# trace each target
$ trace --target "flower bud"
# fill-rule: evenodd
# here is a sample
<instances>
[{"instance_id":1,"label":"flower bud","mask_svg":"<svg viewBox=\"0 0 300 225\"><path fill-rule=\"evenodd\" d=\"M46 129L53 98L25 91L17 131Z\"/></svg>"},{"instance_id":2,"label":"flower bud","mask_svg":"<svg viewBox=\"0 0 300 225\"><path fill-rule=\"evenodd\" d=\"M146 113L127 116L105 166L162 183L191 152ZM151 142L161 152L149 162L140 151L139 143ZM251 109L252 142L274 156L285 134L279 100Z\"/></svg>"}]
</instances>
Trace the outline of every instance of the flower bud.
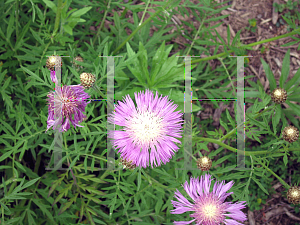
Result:
<instances>
[{"instance_id":1,"label":"flower bud","mask_svg":"<svg viewBox=\"0 0 300 225\"><path fill-rule=\"evenodd\" d=\"M84 61L82 57L80 56L76 56L73 61L73 64L77 69L81 68L82 70L83 67L77 64L76 61L83 62Z\"/></svg>"},{"instance_id":2,"label":"flower bud","mask_svg":"<svg viewBox=\"0 0 300 225\"><path fill-rule=\"evenodd\" d=\"M92 87L96 80L94 75L90 73L82 73L80 76L81 85L86 88L88 88Z\"/></svg>"},{"instance_id":3,"label":"flower bud","mask_svg":"<svg viewBox=\"0 0 300 225\"><path fill-rule=\"evenodd\" d=\"M55 65L56 57L53 55L49 57L48 58L46 62L46 66L49 70L54 71L55 69ZM62 65L62 60L61 62L61 67Z\"/></svg>"},{"instance_id":4,"label":"flower bud","mask_svg":"<svg viewBox=\"0 0 300 225\"><path fill-rule=\"evenodd\" d=\"M276 90L275 88L271 94L271 98L273 102L280 104L285 102L287 98L287 93L284 89L280 88L276 88Z\"/></svg>"},{"instance_id":5,"label":"flower bud","mask_svg":"<svg viewBox=\"0 0 300 225\"><path fill-rule=\"evenodd\" d=\"M207 171L211 168L212 164L212 160L206 156L202 156L204 157L200 157L197 161L197 167L203 171Z\"/></svg>"},{"instance_id":6,"label":"flower bud","mask_svg":"<svg viewBox=\"0 0 300 225\"><path fill-rule=\"evenodd\" d=\"M289 127L285 127L282 133L283 135L284 140L288 141L290 143L294 142L298 139L299 135L299 132L296 127L292 126L287 126Z\"/></svg>"},{"instance_id":7,"label":"flower bud","mask_svg":"<svg viewBox=\"0 0 300 225\"><path fill-rule=\"evenodd\" d=\"M296 186L291 187L289 190L288 188L287 196L288 202L297 205L295 204L300 204L300 188Z\"/></svg>"}]
</instances>

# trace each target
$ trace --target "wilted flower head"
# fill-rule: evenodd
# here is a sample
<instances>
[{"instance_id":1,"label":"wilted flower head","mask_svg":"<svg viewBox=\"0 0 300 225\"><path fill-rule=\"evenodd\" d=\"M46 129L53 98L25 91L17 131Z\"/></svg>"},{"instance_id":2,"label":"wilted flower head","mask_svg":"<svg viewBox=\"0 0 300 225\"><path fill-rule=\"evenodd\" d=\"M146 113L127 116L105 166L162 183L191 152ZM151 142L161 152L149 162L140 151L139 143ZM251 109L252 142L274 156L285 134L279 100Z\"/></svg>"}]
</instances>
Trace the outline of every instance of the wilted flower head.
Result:
<instances>
[{"instance_id":1,"label":"wilted flower head","mask_svg":"<svg viewBox=\"0 0 300 225\"><path fill-rule=\"evenodd\" d=\"M77 123L84 121L83 120L87 117L82 113L84 113L86 105L90 102L86 102L86 99L91 98L88 94L84 92L84 88L79 85L72 85L68 86L65 86L58 88L54 91L51 92L47 95L48 97L47 101L49 102L48 109L48 114L49 112L47 123L47 130L53 126L53 131L59 124L63 125L60 128L60 132L70 130L70 121L74 127L78 126L83 127ZM54 117L56 113L56 118Z\"/></svg>"},{"instance_id":2,"label":"wilted flower head","mask_svg":"<svg viewBox=\"0 0 300 225\"><path fill-rule=\"evenodd\" d=\"M189 216L195 218L190 221L175 221L174 224L178 225L191 224L194 220L197 225L218 225L223 222L227 225L243 225L237 221L243 222L247 220L246 216L240 209L245 208L244 202L235 203L227 202L223 201L234 192L226 193L233 185L233 180L225 185L223 180L221 183L217 182L214 185L212 192L210 192L211 180L212 182L211 175L206 175L200 177L190 179L190 186L187 181L186 181L183 187L187 193L192 199L194 203L190 203L177 189L175 195L178 201L171 201L173 205L176 209L171 211L172 214L181 214L189 211L193 211L195 212ZM226 219L226 217L230 217L232 219Z\"/></svg>"},{"instance_id":3,"label":"wilted flower head","mask_svg":"<svg viewBox=\"0 0 300 225\"><path fill-rule=\"evenodd\" d=\"M282 133L283 135L284 140L285 140L291 143L297 141L299 137L299 132L297 128L293 126L290 125L290 126L285 127Z\"/></svg>"},{"instance_id":4,"label":"wilted flower head","mask_svg":"<svg viewBox=\"0 0 300 225\"><path fill-rule=\"evenodd\" d=\"M119 131L110 131L108 135L113 139L112 142L115 148L119 150L123 159L131 160L136 166L146 168L149 164L149 155L150 157L151 166L156 165L160 166L161 162L167 163L178 149L178 148L174 142L181 143L181 142L175 138L181 138L182 118L181 120L182 113L173 111L178 107L166 97L158 97L158 93L154 96L153 92L149 90L144 91L146 92L134 93L137 106L136 107L129 95L124 98L123 102L119 101L115 108L115 112L108 117L109 122L123 127L123 129Z\"/></svg>"},{"instance_id":5,"label":"wilted flower head","mask_svg":"<svg viewBox=\"0 0 300 225\"><path fill-rule=\"evenodd\" d=\"M197 167L203 171L207 171L211 168L212 164L212 160L208 157L206 156L202 156L204 157L200 157L197 161Z\"/></svg>"},{"instance_id":6,"label":"wilted flower head","mask_svg":"<svg viewBox=\"0 0 300 225\"><path fill-rule=\"evenodd\" d=\"M276 90L275 88L271 94L271 98L273 102L280 104L284 103L287 99L287 94L286 90L285 90L281 88L276 88Z\"/></svg>"},{"instance_id":7,"label":"wilted flower head","mask_svg":"<svg viewBox=\"0 0 300 225\"><path fill-rule=\"evenodd\" d=\"M296 186L292 186L294 187L289 188L287 194L287 196L288 202L297 205L295 204L300 204L300 188Z\"/></svg>"}]
</instances>

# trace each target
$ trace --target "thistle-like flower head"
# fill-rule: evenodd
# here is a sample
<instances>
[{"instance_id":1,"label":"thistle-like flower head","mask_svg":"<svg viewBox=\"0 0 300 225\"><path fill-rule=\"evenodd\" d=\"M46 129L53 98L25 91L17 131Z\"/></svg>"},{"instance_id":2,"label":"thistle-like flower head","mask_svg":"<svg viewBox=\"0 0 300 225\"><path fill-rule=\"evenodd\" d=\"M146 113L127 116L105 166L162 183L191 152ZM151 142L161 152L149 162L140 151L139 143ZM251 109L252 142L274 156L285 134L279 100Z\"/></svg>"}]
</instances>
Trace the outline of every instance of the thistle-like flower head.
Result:
<instances>
[{"instance_id":1,"label":"thistle-like flower head","mask_svg":"<svg viewBox=\"0 0 300 225\"><path fill-rule=\"evenodd\" d=\"M129 95L124 98L123 102L119 101L115 108L115 112L108 117L109 122L123 127L122 130L109 132L109 137L113 139L112 142L115 149L120 149L118 151L123 159L132 160L136 166L146 168L149 164L149 160L150 158L151 167L156 166L160 166L161 162L166 163L171 159L175 152L179 149L174 142L181 143L181 142L175 138L181 138L182 118L181 120L182 113L173 111L178 107L166 97L159 97L157 91L155 97L152 91L146 90L145 92L135 93L136 107Z\"/></svg>"},{"instance_id":2,"label":"thistle-like flower head","mask_svg":"<svg viewBox=\"0 0 300 225\"><path fill-rule=\"evenodd\" d=\"M181 214L190 211L195 212L189 216L195 218L190 221L175 221L174 224L177 225L190 224L195 221L196 225L218 225L221 223L228 225L243 225L237 221L243 222L247 219L245 214L240 210L246 207L245 206L246 202L233 203L229 202L224 202L227 197L234 193L232 192L226 193L233 185L233 181L232 181L224 185L224 181L215 183L212 192L210 192L211 181L211 176L206 174L199 179L199 177L190 179L190 186L187 181L186 181L183 187L186 192L191 198L194 201L191 203L176 189L175 196L178 201L171 201L175 209L170 212L173 214Z\"/></svg>"},{"instance_id":3,"label":"thistle-like flower head","mask_svg":"<svg viewBox=\"0 0 300 225\"><path fill-rule=\"evenodd\" d=\"M46 66L50 71L54 71L55 69L55 67L56 57L53 55L49 57L48 58L46 61ZM61 67L62 65L62 60L61 62Z\"/></svg>"},{"instance_id":4,"label":"thistle-like flower head","mask_svg":"<svg viewBox=\"0 0 300 225\"><path fill-rule=\"evenodd\" d=\"M89 88L93 86L96 80L95 76L93 74L89 73L83 73L79 75L81 76L80 77L81 85L86 88Z\"/></svg>"},{"instance_id":5,"label":"thistle-like flower head","mask_svg":"<svg viewBox=\"0 0 300 225\"><path fill-rule=\"evenodd\" d=\"M78 123L83 121L87 117L83 114L88 103L90 103L85 100L91 97L88 94L84 92L84 88L79 85L71 85L69 86L64 86L60 88L56 88L56 90L51 92L47 95L48 97L47 102L48 100L48 111L47 130L53 126L53 131L60 123L60 132L70 130L70 121L74 127L78 126L83 127Z\"/></svg>"},{"instance_id":6,"label":"thistle-like flower head","mask_svg":"<svg viewBox=\"0 0 300 225\"><path fill-rule=\"evenodd\" d=\"M206 156L202 156L204 157L200 157L197 161L197 167L203 171L207 171L211 168L212 164L212 160L208 157Z\"/></svg>"},{"instance_id":7,"label":"thistle-like flower head","mask_svg":"<svg viewBox=\"0 0 300 225\"><path fill-rule=\"evenodd\" d=\"M285 127L282 133L283 135L284 140L285 140L291 143L296 141L297 139L298 141L299 136L299 132L297 128L293 126L287 126L289 127Z\"/></svg>"},{"instance_id":8,"label":"thistle-like flower head","mask_svg":"<svg viewBox=\"0 0 300 225\"><path fill-rule=\"evenodd\" d=\"M300 188L296 186L291 187L289 190L288 188L287 196L288 202L297 205L295 204L300 204Z\"/></svg>"},{"instance_id":9,"label":"thistle-like flower head","mask_svg":"<svg viewBox=\"0 0 300 225\"><path fill-rule=\"evenodd\" d=\"M276 90L275 88L271 94L271 97L272 101L279 104L284 103L287 99L287 93L284 89L280 88L276 88Z\"/></svg>"}]
</instances>

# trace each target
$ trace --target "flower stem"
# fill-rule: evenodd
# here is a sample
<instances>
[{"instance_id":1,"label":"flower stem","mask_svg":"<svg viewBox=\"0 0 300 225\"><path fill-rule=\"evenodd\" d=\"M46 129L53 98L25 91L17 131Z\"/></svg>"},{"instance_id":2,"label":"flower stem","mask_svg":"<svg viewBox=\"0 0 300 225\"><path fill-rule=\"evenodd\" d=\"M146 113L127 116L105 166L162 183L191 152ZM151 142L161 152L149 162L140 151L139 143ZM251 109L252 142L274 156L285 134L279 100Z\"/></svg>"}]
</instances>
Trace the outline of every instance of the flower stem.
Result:
<instances>
[{"instance_id":1,"label":"flower stem","mask_svg":"<svg viewBox=\"0 0 300 225\"><path fill-rule=\"evenodd\" d=\"M259 160L258 162L268 171L278 179L288 190L290 187L290 185L289 185L276 174L270 169L262 162Z\"/></svg>"},{"instance_id":2,"label":"flower stem","mask_svg":"<svg viewBox=\"0 0 300 225\"><path fill-rule=\"evenodd\" d=\"M293 35L300 31L300 28L297 29L289 33L282 35L278 36L268 39L263 40L246 45L241 46L245 48L249 47L252 47L261 44L274 41L280 39L288 37ZM200 62L205 61L211 60L226 56L230 53L235 52L232 50L228 50L230 51L225 52L215 55L199 59L198 59L191 61L191 64L195 64ZM181 65L182 66L186 65L185 64L184 61Z\"/></svg>"},{"instance_id":3,"label":"flower stem","mask_svg":"<svg viewBox=\"0 0 300 225\"><path fill-rule=\"evenodd\" d=\"M96 40L99 35L102 28L108 12L109 8L110 8L111 0L109 0L107 7L107 9L106 9L103 17L99 28L96 35L95 36L93 41L93 45L94 45Z\"/></svg>"}]
</instances>

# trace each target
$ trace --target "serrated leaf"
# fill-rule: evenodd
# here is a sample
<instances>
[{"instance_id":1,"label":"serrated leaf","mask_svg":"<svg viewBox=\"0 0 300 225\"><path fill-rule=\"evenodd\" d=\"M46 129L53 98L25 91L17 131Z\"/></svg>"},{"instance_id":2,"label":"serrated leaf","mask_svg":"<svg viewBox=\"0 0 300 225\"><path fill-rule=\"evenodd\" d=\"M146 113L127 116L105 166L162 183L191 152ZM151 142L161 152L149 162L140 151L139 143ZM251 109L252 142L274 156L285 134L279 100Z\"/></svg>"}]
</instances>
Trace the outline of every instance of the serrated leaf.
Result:
<instances>
[{"instance_id":1,"label":"serrated leaf","mask_svg":"<svg viewBox=\"0 0 300 225\"><path fill-rule=\"evenodd\" d=\"M287 79L289 74L290 68L290 49L287 50L289 51L287 51L283 60L282 65L281 75L279 80L280 84L280 87L283 88L285 86L286 82Z\"/></svg>"},{"instance_id":2,"label":"serrated leaf","mask_svg":"<svg viewBox=\"0 0 300 225\"><path fill-rule=\"evenodd\" d=\"M282 114L282 110L281 105L277 105L276 108L275 112L275 116L272 116L272 122L274 134L278 133L277 132L277 126L280 120Z\"/></svg>"},{"instance_id":3,"label":"serrated leaf","mask_svg":"<svg viewBox=\"0 0 300 225\"><path fill-rule=\"evenodd\" d=\"M277 87L276 82L274 75L269 66L264 60L264 59L261 58L260 60L261 60L266 76L270 84L270 91L272 91Z\"/></svg>"},{"instance_id":4,"label":"serrated leaf","mask_svg":"<svg viewBox=\"0 0 300 225\"><path fill-rule=\"evenodd\" d=\"M54 219L52 215L46 207L47 207L47 206L43 204L41 199L38 199L32 198L32 200L39 208L43 213L43 215L46 215L48 219L52 220L53 223L55 221L53 221Z\"/></svg>"},{"instance_id":5,"label":"serrated leaf","mask_svg":"<svg viewBox=\"0 0 300 225\"><path fill-rule=\"evenodd\" d=\"M284 86L286 91L288 91L293 85L297 85L299 83L300 79L300 67L299 67L296 73L288 83Z\"/></svg>"},{"instance_id":6,"label":"serrated leaf","mask_svg":"<svg viewBox=\"0 0 300 225\"><path fill-rule=\"evenodd\" d=\"M252 176L252 178L264 192L268 195L270 194L268 192L257 179Z\"/></svg>"},{"instance_id":7,"label":"serrated leaf","mask_svg":"<svg viewBox=\"0 0 300 225\"><path fill-rule=\"evenodd\" d=\"M74 197L70 199L67 203L66 202L63 208L62 207L58 214L59 216L61 214L73 204L73 202L76 202L76 199L79 193L76 193Z\"/></svg>"}]
</instances>

